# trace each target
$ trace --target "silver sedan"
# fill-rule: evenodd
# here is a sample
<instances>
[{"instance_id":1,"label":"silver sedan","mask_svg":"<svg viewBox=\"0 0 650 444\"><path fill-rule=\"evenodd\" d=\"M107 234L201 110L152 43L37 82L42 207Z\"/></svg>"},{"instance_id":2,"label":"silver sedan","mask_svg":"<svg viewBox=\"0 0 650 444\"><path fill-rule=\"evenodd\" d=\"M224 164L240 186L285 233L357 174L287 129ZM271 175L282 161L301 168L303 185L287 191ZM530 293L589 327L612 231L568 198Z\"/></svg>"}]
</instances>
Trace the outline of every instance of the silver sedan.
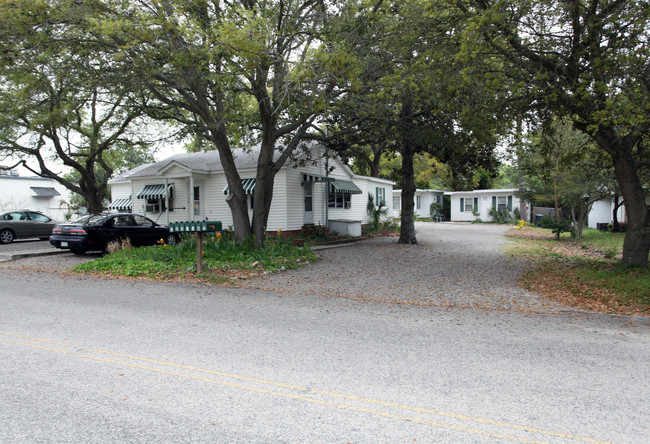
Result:
<instances>
[{"instance_id":1,"label":"silver sedan","mask_svg":"<svg viewBox=\"0 0 650 444\"><path fill-rule=\"evenodd\" d=\"M14 210L0 213L0 243L5 244L11 243L14 239L23 238L39 238L43 240L48 239L56 222L48 217L38 212L27 210Z\"/></svg>"}]
</instances>

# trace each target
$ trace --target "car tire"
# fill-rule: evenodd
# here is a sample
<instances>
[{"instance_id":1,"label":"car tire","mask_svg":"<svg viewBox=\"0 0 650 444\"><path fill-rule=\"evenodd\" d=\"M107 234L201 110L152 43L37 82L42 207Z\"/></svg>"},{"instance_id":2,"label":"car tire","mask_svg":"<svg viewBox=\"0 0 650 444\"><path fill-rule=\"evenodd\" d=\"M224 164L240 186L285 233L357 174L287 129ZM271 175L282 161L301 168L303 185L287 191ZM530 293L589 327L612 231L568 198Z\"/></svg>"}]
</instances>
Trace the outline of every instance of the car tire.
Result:
<instances>
[{"instance_id":1,"label":"car tire","mask_svg":"<svg viewBox=\"0 0 650 444\"><path fill-rule=\"evenodd\" d=\"M11 230L7 228L0 231L0 243L4 244L8 244L12 242L15 238L15 235L12 230Z\"/></svg>"},{"instance_id":2,"label":"car tire","mask_svg":"<svg viewBox=\"0 0 650 444\"><path fill-rule=\"evenodd\" d=\"M109 254L120 249L121 241L120 239L114 238L110 238L106 243L103 252L105 254Z\"/></svg>"},{"instance_id":3,"label":"car tire","mask_svg":"<svg viewBox=\"0 0 650 444\"><path fill-rule=\"evenodd\" d=\"M167 245L175 245L179 242L179 238L178 235L171 233L169 234L168 235L166 241Z\"/></svg>"},{"instance_id":4,"label":"car tire","mask_svg":"<svg viewBox=\"0 0 650 444\"><path fill-rule=\"evenodd\" d=\"M83 255L85 254L85 250L84 249L74 248L69 250L75 255Z\"/></svg>"}]
</instances>

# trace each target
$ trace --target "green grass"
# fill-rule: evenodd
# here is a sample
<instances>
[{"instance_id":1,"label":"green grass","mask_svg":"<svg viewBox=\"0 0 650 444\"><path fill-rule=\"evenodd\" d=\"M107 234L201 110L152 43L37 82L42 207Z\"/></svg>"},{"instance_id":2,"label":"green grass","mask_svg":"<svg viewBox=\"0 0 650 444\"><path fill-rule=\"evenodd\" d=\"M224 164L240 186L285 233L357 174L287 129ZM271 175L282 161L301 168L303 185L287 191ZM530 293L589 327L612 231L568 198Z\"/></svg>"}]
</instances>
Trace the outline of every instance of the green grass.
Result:
<instances>
[{"instance_id":1,"label":"green grass","mask_svg":"<svg viewBox=\"0 0 650 444\"><path fill-rule=\"evenodd\" d=\"M603 252L604 256L611 259L622 252L625 233L616 233L604 232L593 229L585 229L582 238L578 240L582 247Z\"/></svg>"},{"instance_id":2,"label":"green grass","mask_svg":"<svg viewBox=\"0 0 650 444\"><path fill-rule=\"evenodd\" d=\"M621 263L616 257L622 253L624 234L604 232L587 228L582 239L572 239L569 234L562 234L560 241L555 240L552 231L533 227L526 227L521 231L513 230L511 237L515 242L508 246L508 251L514 256L523 256L532 259L534 267L526 276L525 283L528 289L539 292L557 300L590 309L609 312L646 315L650 314L650 268L629 266Z\"/></svg>"},{"instance_id":3,"label":"green grass","mask_svg":"<svg viewBox=\"0 0 650 444\"><path fill-rule=\"evenodd\" d=\"M576 270L576 274L580 280L590 282L592 286L602 289L609 293L613 294L618 302L626 305L637 303L650 309L650 270L646 268L633 267L622 264L607 264L597 265L591 264L590 266L580 267Z\"/></svg>"},{"instance_id":4,"label":"green grass","mask_svg":"<svg viewBox=\"0 0 650 444\"><path fill-rule=\"evenodd\" d=\"M251 241L236 242L230 239L209 236L204 240L202 260L203 268L203 281L220 282L239 272L261 272L297 268L317 258L308 247L295 247L290 242L276 238L269 238L264 249L254 249ZM82 264L74 269L79 272L92 272L108 274L116 276L145 277L163 279L180 279L196 275L197 259L196 236L184 236L182 242L174 246L161 245L121 250L93 261Z\"/></svg>"}]
</instances>

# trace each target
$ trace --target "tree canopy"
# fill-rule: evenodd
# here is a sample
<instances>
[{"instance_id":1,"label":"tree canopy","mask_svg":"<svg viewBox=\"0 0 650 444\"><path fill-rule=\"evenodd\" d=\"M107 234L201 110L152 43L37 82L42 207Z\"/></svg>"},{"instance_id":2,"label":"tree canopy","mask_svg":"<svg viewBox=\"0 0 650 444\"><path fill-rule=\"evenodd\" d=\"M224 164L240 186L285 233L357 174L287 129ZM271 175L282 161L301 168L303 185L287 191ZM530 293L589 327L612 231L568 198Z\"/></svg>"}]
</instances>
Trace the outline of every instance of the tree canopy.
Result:
<instances>
[{"instance_id":1,"label":"tree canopy","mask_svg":"<svg viewBox=\"0 0 650 444\"><path fill-rule=\"evenodd\" d=\"M650 126L650 107L648 101L650 90L650 3L631 0L571 0L559 2L548 0L516 0L512 1L468 0L453 3L464 9L472 25L467 27L465 52L473 54L490 51L504 63L505 73L518 85L519 99L533 109L568 117L576 128L591 137L600 148L611 157L628 216L628 229L624 244L623 263L647 265L650 248L650 210L646 202L647 192L639 178L638 169L647 155Z\"/></svg>"},{"instance_id":2,"label":"tree canopy","mask_svg":"<svg viewBox=\"0 0 650 444\"><path fill-rule=\"evenodd\" d=\"M123 77L115 73L109 74L100 49L81 24L88 16L90 10L76 3L61 2L55 6L45 2L26 1L19 4L3 1L0 6L3 22L0 29L0 156L17 159L34 174L54 179L85 199L91 212L100 212L103 208L103 198L107 193L108 181L116 170L131 167L151 158L152 141L146 138L146 132L141 125L143 113L134 103L134 94ZM62 165L74 173L61 170ZM38 162L34 167L28 160Z\"/></svg>"}]
</instances>

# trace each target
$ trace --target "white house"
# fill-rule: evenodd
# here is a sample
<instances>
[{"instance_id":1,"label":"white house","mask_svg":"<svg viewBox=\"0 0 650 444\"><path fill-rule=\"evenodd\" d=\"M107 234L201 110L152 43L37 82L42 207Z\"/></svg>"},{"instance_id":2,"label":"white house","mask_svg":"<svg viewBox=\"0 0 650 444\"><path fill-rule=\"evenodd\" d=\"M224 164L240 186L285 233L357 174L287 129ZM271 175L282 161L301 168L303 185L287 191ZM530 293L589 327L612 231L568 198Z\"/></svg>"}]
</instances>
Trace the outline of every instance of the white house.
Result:
<instances>
[{"instance_id":1,"label":"white house","mask_svg":"<svg viewBox=\"0 0 650 444\"><path fill-rule=\"evenodd\" d=\"M615 203L613 198L605 198L595 202L590 211L588 217L588 228L597 228L602 224L608 225L613 222L613 214ZM622 204L617 210L617 218L620 223L626 223L626 217L625 208Z\"/></svg>"},{"instance_id":2,"label":"white house","mask_svg":"<svg viewBox=\"0 0 650 444\"><path fill-rule=\"evenodd\" d=\"M473 221L477 219L488 222L493 220L489 213L492 208L499 210L506 210L514 218L514 210L520 208L520 199L514 194L518 189L485 189L481 190L453 192L445 193L451 197L451 221ZM473 214L477 211L478 215Z\"/></svg>"},{"instance_id":3,"label":"white house","mask_svg":"<svg viewBox=\"0 0 650 444\"><path fill-rule=\"evenodd\" d=\"M266 231L296 231L308 224L324 225L343 234L361 235L361 225L368 222L367 208L368 194L385 197L392 195L393 182L385 180L356 175L334 155L325 160L324 147L317 145L295 162L288 162L275 176L273 197ZM219 220L224 227L232 225L232 215L226 200L229 193L225 175L217 151L178 154L156 163L143 165L110 180L112 200L109 209L116 211L131 211L145 215L164 224L177 221L208 220ZM243 185L248 196L251 218L252 213L257 161L259 147L236 151L235 160ZM392 211L392 202L388 202L390 215Z\"/></svg>"},{"instance_id":4,"label":"white house","mask_svg":"<svg viewBox=\"0 0 650 444\"><path fill-rule=\"evenodd\" d=\"M0 210L27 209L40 212L55 220L64 220L69 210L67 205L70 201L71 192L55 180L33 176L21 176L16 170L0 170Z\"/></svg>"},{"instance_id":5,"label":"white house","mask_svg":"<svg viewBox=\"0 0 650 444\"><path fill-rule=\"evenodd\" d=\"M416 189L414 196L414 210L417 215L421 217L431 217L431 204L437 203L442 205L443 201L444 191L429 189ZM400 216L402 205L402 190L393 190L393 218L399 218Z\"/></svg>"}]
</instances>

